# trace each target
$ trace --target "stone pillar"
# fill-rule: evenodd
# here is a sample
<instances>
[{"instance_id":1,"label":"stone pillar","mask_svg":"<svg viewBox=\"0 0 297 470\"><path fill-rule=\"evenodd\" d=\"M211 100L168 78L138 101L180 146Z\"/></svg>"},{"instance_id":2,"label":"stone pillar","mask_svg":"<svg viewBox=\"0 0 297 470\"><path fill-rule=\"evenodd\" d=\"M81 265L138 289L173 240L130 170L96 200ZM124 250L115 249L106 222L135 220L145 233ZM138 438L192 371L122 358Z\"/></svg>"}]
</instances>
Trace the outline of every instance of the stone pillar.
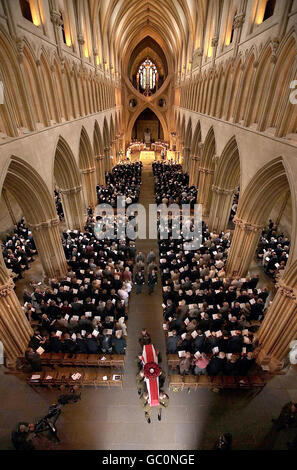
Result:
<instances>
[{"instance_id":1,"label":"stone pillar","mask_svg":"<svg viewBox=\"0 0 297 470\"><path fill-rule=\"evenodd\" d=\"M67 263L62 245L61 236L59 228L59 218L57 218L43 222L39 224L27 224L32 232L33 237L46 277L53 278L63 278L67 272Z\"/></svg>"},{"instance_id":2,"label":"stone pillar","mask_svg":"<svg viewBox=\"0 0 297 470\"><path fill-rule=\"evenodd\" d=\"M104 148L105 162L105 171L109 171L111 170L111 166L110 151L111 147L106 147Z\"/></svg>"},{"instance_id":3,"label":"stone pillar","mask_svg":"<svg viewBox=\"0 0 297 470\"><path fill-rule=\"evenodd\" d=\"M23 356L33 332L16 295L14 289L14 284L6 268L1 253L0 258L0 339L3 344L7 367L15 367L17 357Z\"/></svg>"},{"instance_id":4,"label":"stone pillar","mask_svg":"<svg viewBox=\"0 0 297 470\"><path fill-rule=\"evenodd\" d=\"M196 156L192 156L191 158L191 162L190 181L190 186L193 185L197 187L198 185L198 167L200 159L200 157Z\"/></svg>"},{"instance_id":5,"label":"stone pillar","mask_svg":"<svg viewBox=\"0 0 297 470\"><path fill-rule=\"evenodd\" d=\"M97 184L101 185L105 185L104 170L104 155L97 155L99 156L95 156L96 174Z\"/></svg>"},{"instance_id":6,"label":"stone pillar","mask_svg":"<svg viewBox=\"0 0 297 470\"><path fill-rule=\"evenodd\" d=\"M227 229L233 200L234 189L225 189L212 185L212 195L211 206L209 214L209 220L208 225L210 230L217 232L224 231Z\"/></svg>"},{"instance_id":7,"label":"stone pillar","mask_svg":"<svg viewBox=\"0 0 297 470\"><path fill-rule=\"evenodd\" d=\"M214 170L206 168L199 166L198 170L199 176L199 183L198 188L199 186L198 195L198 202L199 204L203 204L203 214L205 215L208 213L209 209L211 194L211 190L214 172Z\"/></svg>"},{"instance_id":8,"label":"stone pillar","mask_svg":"<svg viewBox=\"0 0 297 470\"><path fill-rule=\"evenodd\" d=\"M82 185L74 188L66 189L67 190L60 189L64 215L67 226L70 229L74 229L81 230L84 225L84 215L82 193Z\"/></svg>"},{"instance_id":9,"label":"stone pillar","mask_svg":"<svg viewBox=\"0 0 297 470\"><path fill-rule=\"evenodd\" d=\"M235 227L227 262L226 271L227 277L232 277L237 275L242 277L246 275L256 250L263 226L250 223L242 220L235 216L233 220Z\"/></svg>"},{"instance_id":10,"label":"stone pillar","mask_svg":"<svg viewBox=\"0 0 297 470\"><path fill-rule=\"evenodd\" d=\"M297 289L288 285L281 279L277 284L278 289L275 297L271 305L266 314L262 324L257 334L259 342L260 350L257 359L258 364L268 366L271 372L275 372L282 368L282 359L289 353L289 345L291 341L296 339L297 335Z\"/></svg>"},{"instance_id":11,"label":"stone pillar","mask_svg":"<svg viewBox=\"0 0 297 470\"><path fill-rule=\"evenodd\" d=\"M184 172L187 173L189 172L190 156L190 148L188 147L183 147L183 157L184 155L183 168Z\"/></svg>"},{"instance_id":12,"label":"stone pillar","mask_svg":"<svg viewBox=\"0 0 297 470\"><path fill-rule=\"evenodd\" d=\"M194 158L194 156L192 155L190 155L189 172L189 186L192 186L193 182L193 172L195 163Z\"/></svg>"},{"instance_id":13,"label":"stone pillar","mask_svg":"<svg viewBox=\"0 0 297 470\"><path fill-rule=\"evenodd\" d=\"M87 206L91 206L94 209L97 204L96 186L95 175L95 167L90 168L81 170L83 179L83 183L85 195L85 201L87 205Z\"/></svg>"}]
</instances>

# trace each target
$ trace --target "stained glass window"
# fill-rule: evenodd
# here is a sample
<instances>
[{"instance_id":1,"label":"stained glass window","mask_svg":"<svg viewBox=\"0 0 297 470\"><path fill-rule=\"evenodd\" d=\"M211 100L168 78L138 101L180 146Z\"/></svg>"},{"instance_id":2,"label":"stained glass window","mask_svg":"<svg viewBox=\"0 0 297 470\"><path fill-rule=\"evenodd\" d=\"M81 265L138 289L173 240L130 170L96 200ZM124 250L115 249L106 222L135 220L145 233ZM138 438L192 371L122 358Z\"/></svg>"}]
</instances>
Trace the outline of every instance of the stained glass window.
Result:
<instances>
[{"instance_id":1,"label":"stained glass window","mask_svg":"<svg viewBox=\"0 0 297 470\"><path fill-rule=\"evenodd\" d=\"M148 93L153 91L156 86L157 76L158 73L157 68L153 62L148 58L140 65L142 66L139 67L137 80L139 80L140 90L144 93Z\"/></svg>"}]
</instances>

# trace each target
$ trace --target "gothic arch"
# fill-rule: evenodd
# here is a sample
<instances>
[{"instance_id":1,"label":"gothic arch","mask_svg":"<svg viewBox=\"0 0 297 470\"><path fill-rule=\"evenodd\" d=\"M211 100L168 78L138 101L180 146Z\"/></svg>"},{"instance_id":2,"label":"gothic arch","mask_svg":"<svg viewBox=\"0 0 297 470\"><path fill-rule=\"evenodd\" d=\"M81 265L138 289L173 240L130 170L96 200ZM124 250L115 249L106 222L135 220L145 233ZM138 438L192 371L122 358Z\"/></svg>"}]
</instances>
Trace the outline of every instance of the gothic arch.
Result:
<instances>
[{"instance_id":1,"label":"gothic arch","mask_svg":"<svg viewBox=\"0 0 297 470\"><path fill-rule=\"evenodd\" d=\"M12 156L9 163L3 186L6 189L13 195L21 209L33 236L45 274L51 277L60 276L65 274L67 269L66 261L61 242L59 227L59 220L57 216L53 197L50 193L45 183L38 173L29 164L14 156Z\"/></svg>"},{"instance_id":2,"label":"gothic arch","mask_svg":"<svg viewBox=\"0 0 297 470\"><path fill-rule=\"evenodd\" d=\"M56 183L60 191L61 195L64 215L69 229L79 229L83 227L84 218L82 196L82 189L80 173L73 154L69 146L63 137L60 136L57 144L55 153L53 175L54 179L54 183Z\"/></svg>"},{"instance_id":3,"label":"gothic arch","mask_svg":"<svg viewBox=\"0 0 297 470\"><path fill-rule=\"evenodd\" d=\"M31 118L23 82L15 48L15 46L12 42L7 40L7 33L0 28L0 78L3 83L5 89L6 97L5 103L0 106L0 130L9 136L19 136L19 128L23 127L32 130L34 129L34 124Z\"/></svg>"},{"instance_id":4,"label":"gothic arch","mask_svg":"<svg viewBox=\"0 0 297 470\"><path fill-rule=\"evenodd\" d=\"M263 121L260 123L259 130L263 130L266 128L273 128L278 129L281 123L281 118L284 113L284 109L289 101L290 89L290 83L297 78L296 53L297 55L296 38L292 33L287 40L280 45L280 52L273 74L269 90ZM285 126L282 134L286 133ZM292 114L293 112L294 106L292 106ZM295 133L297 129L292 129Z\"/></svg>"},{"instance_id":5,"label":"gothic arch","mask_svg":"<svg viewBox=\"0 0 297 470\"><path fill-rule=\"evenodd\" d=\"M219 231L225 231L228 225L233 199L234 192L240 184L240 160L238 147L235 137L232 137L226 145L221 155L215 168L212 190L212 196L209 220L209 226L211 230Z\"/></svg>"},{"instance_id":6,"label":"gothic arch","mask_svg":"<svg viewBox=\"0 0 297 470\"><path fill-rule=\"evenodd\" d=\"M224 149L220 158L219 158L217 167L215 171L214 178L214 185L227 190L232 190L236 188L239 184L240 180L240 163L239 152L236 139L235 137L232 137L226 145Z\"/></svg>"},{"instance_id":7,"label":"gothic arch","mask_svg":"<svg viewBox=\"0 0 297 470\"><path fill-rule=\"evenodd\" d=\"M80 140L79 147L79 167L81 171L84 193L84 197L86 206L95 207L97 200L96 192L95 169L95 163L93 151L91 143L88 135L84 127L82 127Z\"/></svg>"},{"instance_id":8,"label":"gothic arch","mask_svg":"<svg viewBox=\"0 0 297 470\"><path fill-rule=\"evenodd\" d=\"M40 58L40 65L41 79L43 90L44 90L45 98L49 112L49 117L53 124L54 123L59 122L59 114L56 100L57 98L54 91L54 87L50 67L50 62L46 51L42 48Z\"/></svg>"},{"instance_id":9,"label":"gothic arch","mask_svg":"<svg viewBox=\"0 0 297 470\"><path fill-rule=\"evenodd\" d=\"M272 207L279 197L289 189L291 189L284 164L284 160L280 157L271 161L258 171L256 175L252 179L241 196L240 202L238 208L237 217L246 221L252 224L259 225L262 227L266 224Z\"/></svg>"},{"instance_id":10,"label":"gothic arch","mask_svg":"<svg viewBox=\"0 0 297 470\"><path fill-rule=\"evenodd\" d=\"M81 130L81 133L79 145L79 161L78 165L81 170L86 169L88 169L94 167L94 158L92 146L88 135L85 128L84 129L84 125Z\"/></svg>"},{"instance_id":11,"label":"gothic arch","mask_svg":"<svg viewBox=\"0 0 297 470\"><path fill-rule=\"evenodd\" d=\"M127 137L127 141L130 142L131 140L132 130L135 123L135 122L141 113L147 108L151 109L156 116L157 116L161 123L163 130L164 136L164 140L168 141L169 137L167 125L163 115L159 112L157 108L150 103L146 102L141 105L141 106L136 113L134 113L128 125L127 133L125 134L129 137Z\"/></svg>"},{"instance_id":12,"label":"gothic arch","mask_svg":"<svg viewBox=\"0 0 297 470\"><path fill-rule=\"evenodd\" d=\"M292 232L295 233L296 225L296 203L293 190L291 186L287 171L282 157L278 157L265 165L255 175L247 186L240 198L237 213L234 219L235 225L235 229L228 259L227 271L229 275L245 275L248 270L256 249L263 226L266 224L272 208L278 199L289 189L292 197L293 209L293 217ZM295 238L292 238L291 253L294 252ZM245 246L244 254L239 247Z\"/></svg>"}]
</instances>

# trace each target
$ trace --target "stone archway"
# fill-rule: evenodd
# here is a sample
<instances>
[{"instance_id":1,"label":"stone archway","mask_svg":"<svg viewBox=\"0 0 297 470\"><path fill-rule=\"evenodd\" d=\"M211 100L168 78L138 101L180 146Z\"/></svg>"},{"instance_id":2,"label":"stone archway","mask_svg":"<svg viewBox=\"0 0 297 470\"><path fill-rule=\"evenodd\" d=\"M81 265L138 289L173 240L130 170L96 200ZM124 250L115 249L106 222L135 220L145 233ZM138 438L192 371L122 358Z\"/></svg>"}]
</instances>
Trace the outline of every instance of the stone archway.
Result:
<instances>
[{"instance_id":1,"label":"stone archway","mask_svg":"<svg viewBox=\"0 0 297 470\"><path fill-rule=\"evenodd\" d=\"M31 166L20 159L12 156L4 182L3 188L9 191L15 198L21 208L27 224L31 230L46 277L62 277L67 271L67 266L61 240L59 229L59 219L57 216L53 197L49 192L43 180Z\"/></svg>"},{"instance_id":2,"label":"stone archway","mask_svg":"<svg viewBox=\"0 0 297 470\"><path fill-rule=\"evenodd\" d=\"M134 114L129 123L128 128L126 134L126 142L130 143L132 136L132 132L134 125L136 121L143 111L147 108L149 109L156 115L160 122L163 130L164 140L167 141L169 140L169 136L168 129L166 122L163 116L156 107L152 105L148 102L145 102Z\"/></svg>"},{"instance_id":3,"label":"stone archway","mask_svg":"<svg viewBox=\"0 0 297 470\"><path fill-rule=\"evenodd\" d=\"M80 173L74 157L70 148L66 141L60 136L56 149L54 164L54 179L60 191L66 223L69 229L82 229L84 224L84 213L83 206L82 187Z\"/></svg>"},{"instance_id":4,"label":"stone archway","mask_svg":"<svg viewBox=\"0 0 297 470\"><path fill-rule=\"evenodd\" d=\"M290 188L285 167L284 168L283 159L280 157L265 165L255 176L246 188L240 198L237 213L234 218L235 228L227 264L227 275L232 276L236 275L243 276L247 273L256 249L262 229L268 219L272 207L278 199L288 192ZM293 211L294 215L293 223L295 227L295 212ZM294 239L291 243L294 244ZM291 249L293 252L293 245Z\"/></svg>"},{"instance_id":5,"label":"stone archway","mask_svg":"<svg viewBox=\"0 0 297 470\"><path fill-rule=\"evenodd\" d=\"M232 137L225 147L220 158L219 158L214 171L214 176L212 188L211 205L209 219L209 226L210 230L220 232L226 230L230 215L234 193L240 184L240 160L238 147L235 137Z\"/></svg>"},{"instance_id":6,"label":"stone archway","mask_svg":"<svg viewBox=\"0 0 297 470\"><path fill-rule=\"evenodd\" d=\"M42 179L30 165L17 157L13 156L10 160L4 180L3 187L13 195L21 209L33 236L45 275L52 278L65 276L67 270L67 265L62 245L59 227L59 220L57 216L53 197ZM15 365L16 358L23 355L28 345L29 340L32 334L32 329L25 315L14 291L14 283L4 263L1 251L0 256L0 339L3 344L8 367Z\"/></svg>"},{"instance_id":7,"label":"stone archway","mask_svg":"<svg viewBox=\"0 0 297 470\"><path fill-rule=\"evenodd\" d=\"M94 208L97 203L96 189L95 172L95 163L92 146L90 140L86 131L84 127L82 127L80 140L79 147L79 167L81 171L82 175L83 186L86 205Z\"/></svg>"}]
</instances>

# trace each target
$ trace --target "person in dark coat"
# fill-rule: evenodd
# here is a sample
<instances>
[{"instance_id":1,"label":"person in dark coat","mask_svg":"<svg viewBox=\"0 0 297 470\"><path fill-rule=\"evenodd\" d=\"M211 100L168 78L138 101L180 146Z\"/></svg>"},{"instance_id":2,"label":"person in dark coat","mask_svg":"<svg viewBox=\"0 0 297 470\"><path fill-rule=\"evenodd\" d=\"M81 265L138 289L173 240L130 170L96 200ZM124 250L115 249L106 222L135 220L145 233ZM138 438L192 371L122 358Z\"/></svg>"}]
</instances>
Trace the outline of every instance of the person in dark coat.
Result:
<instances>
[{"instance_id":1,"label":"person in dark coat","mask_svg":"<svg viewBox=\"0 0 297 470\"><path fill-rule=\"evenodd\" d=\"M226 361L225 353L221 352L220 352L218 356L216 355L212 357L207 367L207 372L210 376L214 376L218 375L223 372Z\"/></svg>"}]
</instances>

